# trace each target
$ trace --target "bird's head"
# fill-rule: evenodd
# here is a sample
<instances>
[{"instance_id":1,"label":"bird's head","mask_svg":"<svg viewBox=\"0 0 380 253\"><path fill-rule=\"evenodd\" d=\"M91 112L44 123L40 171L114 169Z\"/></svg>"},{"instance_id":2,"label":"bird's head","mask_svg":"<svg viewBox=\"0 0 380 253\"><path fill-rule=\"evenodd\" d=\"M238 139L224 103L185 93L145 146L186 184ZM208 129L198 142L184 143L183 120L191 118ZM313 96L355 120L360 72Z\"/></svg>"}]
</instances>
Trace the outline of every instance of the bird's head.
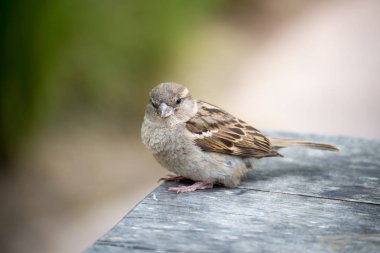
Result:
<instances>
[{"instance_id":1,"label":"bird's head","mask_svg":"<svg viewBox=\"0 0 380 253\"><path fill-rule=\"evenodd\" d=\"M150 102L147 106L146 113L149 118L150 116L152 120L157 120L160 122L164 122L169 125L174 125L188 121L192 117L196 114L197 110L197 105L196 101L192 98L187 88L179 84L173 83L162 83L153 88L150 94Z\"/></svg>"}]
</instances>

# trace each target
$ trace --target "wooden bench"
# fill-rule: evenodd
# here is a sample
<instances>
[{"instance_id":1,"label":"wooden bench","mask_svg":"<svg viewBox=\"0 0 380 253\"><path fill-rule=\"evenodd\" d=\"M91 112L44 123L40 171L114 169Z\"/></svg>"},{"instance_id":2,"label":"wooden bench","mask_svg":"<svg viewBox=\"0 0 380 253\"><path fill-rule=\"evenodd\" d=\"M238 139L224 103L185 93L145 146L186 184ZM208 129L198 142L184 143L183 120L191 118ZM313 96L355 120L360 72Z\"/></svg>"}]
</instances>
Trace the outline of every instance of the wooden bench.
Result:
<instances>
[{"instance_id":1,"label":"wooden bench","mask_svg":"<svg viewBox=\"0 0 380 253\"><path fill-rule=\"evenodd\" d=\"M314 140L335 145L342 150L338 153L308 149L292 148L280 150L285 158L273 158L261 159L240 186L234 189L219 187L212 189L180 194L167 191L167 187L175 183L165 183L159 186L143 200L107 233L86 250L86 253L101 252L293 252L380 252L380 141L343 137L332 137L312 135L302 135L289 133L269 132L271 136Z\"/></svg>"}]
</instances>

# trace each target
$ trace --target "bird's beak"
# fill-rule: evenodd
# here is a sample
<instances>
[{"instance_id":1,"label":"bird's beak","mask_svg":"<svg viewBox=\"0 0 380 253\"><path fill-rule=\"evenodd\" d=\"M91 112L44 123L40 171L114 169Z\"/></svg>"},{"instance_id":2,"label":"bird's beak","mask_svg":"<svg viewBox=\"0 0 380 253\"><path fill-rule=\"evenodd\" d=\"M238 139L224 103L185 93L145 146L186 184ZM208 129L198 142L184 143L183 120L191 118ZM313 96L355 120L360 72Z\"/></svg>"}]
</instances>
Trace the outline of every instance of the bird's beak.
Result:
<instances>
[{"instance_id":1,"label":"bird's beak","mask_svg":"<svg viewBox=\"0 0 380 253\"><path fill-rule=\"evenodd\" d=\"M174 114L174 107L173 109L170 105L169 107L166 103L161 103L158 109L158 110L160 117L165 118L166 118Z\"/></svg>"}]
</instances>

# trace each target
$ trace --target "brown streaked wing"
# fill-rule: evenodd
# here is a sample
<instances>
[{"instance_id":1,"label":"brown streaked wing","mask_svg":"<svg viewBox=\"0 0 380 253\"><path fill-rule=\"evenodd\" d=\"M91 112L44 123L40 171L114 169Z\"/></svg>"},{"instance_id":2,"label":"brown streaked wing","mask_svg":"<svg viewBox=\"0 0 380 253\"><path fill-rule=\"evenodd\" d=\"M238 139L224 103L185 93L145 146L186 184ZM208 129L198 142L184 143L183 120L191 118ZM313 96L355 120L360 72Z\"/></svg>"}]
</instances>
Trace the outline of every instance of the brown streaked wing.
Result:
<instances>
[{"instance_id":1,"label":"brown streaked wing","mask_svg":"<svg viewBox=\"0 0 380 253\"><path fill-rule=\"evenodd\" d=\"M250 126L245 122L234 117L225 111L215 106L202 101L198 101L198 113L186 123L187 129L196 136L195 142L203 151L214 152L245 157L253 157L257 158L275 156L282 156L274 150L273 150L268 139L256 129Z\"/></svg>"}]
</instances>

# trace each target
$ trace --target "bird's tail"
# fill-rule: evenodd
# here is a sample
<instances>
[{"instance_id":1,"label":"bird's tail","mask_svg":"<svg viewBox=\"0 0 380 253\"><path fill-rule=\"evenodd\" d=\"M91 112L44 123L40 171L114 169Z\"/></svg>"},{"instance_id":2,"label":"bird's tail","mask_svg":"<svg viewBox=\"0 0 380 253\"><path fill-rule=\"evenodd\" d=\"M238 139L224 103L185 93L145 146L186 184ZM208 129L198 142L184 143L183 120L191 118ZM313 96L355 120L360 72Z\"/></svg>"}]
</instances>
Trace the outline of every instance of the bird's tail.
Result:
<instances>
[{"instance_id":1,"label":"bird's tail","mask_svg":"<svg viewBox=\"0 0 380 253\"><path fill-rule=\"evenodd\" d=\"M287 147L292 147L296 146L301 147L305 147L323 150L332 151L339 151L339 149L334 146L327 144L313 142L301 140L286 139L278 138L269 138L271 144L273 148L277 149Z\"/></svg>"}]
</instances>

